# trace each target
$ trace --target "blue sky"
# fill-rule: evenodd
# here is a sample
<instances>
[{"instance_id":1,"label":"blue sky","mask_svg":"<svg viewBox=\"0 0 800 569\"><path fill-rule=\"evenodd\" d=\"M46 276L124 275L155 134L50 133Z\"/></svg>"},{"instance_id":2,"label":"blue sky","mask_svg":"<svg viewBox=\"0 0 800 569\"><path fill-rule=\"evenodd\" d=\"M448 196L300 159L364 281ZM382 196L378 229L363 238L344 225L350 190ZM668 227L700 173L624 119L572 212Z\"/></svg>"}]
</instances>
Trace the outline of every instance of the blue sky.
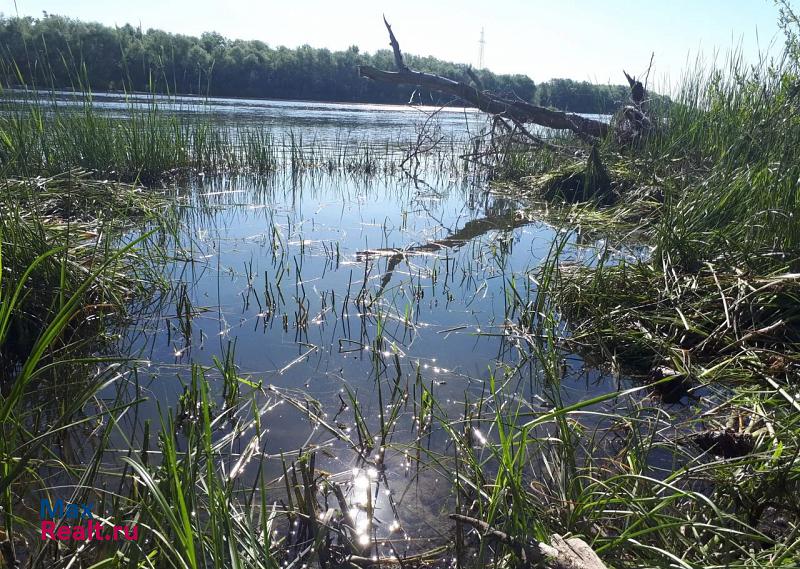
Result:
<instances>
[{"instance_id":1,"label":"blue sky","mask_svg":"<svg viewBox=\"0 0 800 569\"><path fill-rule=\"evenodd\" d=\"M620 68L639 74L646 70L651 52L655 52L653 77L662 88L677 80L688 62L701 55L707 60L723 57L733 47L738 45L747 59L755 62L761 53L777 51L783 40L777 25L777 11L771 0L606 0L602 2L585 0L463 0L459 1L409 0L386 2L374 0L140 0L124 2L109 0L9 0L0 0L0 9L6 15L40 15L44 11L112 25L130 24L194 35L213 30L229 37L261 40L271 45L299 46L303 44L340 50L354 44L370 52L387 46L388 42L380 16L385 13L405 51L473 64L477 62L481 27L485 28L485 66L497 72L527 74L538 82L554 77L617 83L624 81Z\"/></svg>"}]
</instances>

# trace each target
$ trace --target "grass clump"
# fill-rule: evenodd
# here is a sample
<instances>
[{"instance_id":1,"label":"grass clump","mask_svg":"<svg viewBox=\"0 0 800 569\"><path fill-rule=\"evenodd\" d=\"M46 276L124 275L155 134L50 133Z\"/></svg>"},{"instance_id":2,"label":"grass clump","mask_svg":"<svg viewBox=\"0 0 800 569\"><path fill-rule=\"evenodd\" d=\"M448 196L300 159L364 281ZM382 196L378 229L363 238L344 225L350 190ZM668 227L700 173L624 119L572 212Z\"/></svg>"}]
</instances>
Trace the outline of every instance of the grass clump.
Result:
<instances>
[{"instance_id":1,"label":"grass clump","mask_svg":"<svg viewBox=\"0 0 800 569\"><path fill-rule=\"evenodd\" d=\"M672 103L653 102L650 111L655 128L635 146L621 146L610 138L599 147L601 158L619 190L613 202L604 202L585 190L586 162L544 147L512 158L517 186L547 201L589 203L558 208L591 234L599 252L589 265L564 264L555 255L530 277L538 284L537 300L517 299L522 310L510 325L542 369L550 411L540 411L514 397L513 372L491 406L504 411L470 418L487 440L480 448L456 428L449 432L463 446L465 474L459 488L473 512L509 535L543 540L552 532L583 536L610 567L792 567L800 562L798 483L800 479L800 398L800 311L800 224L800 122L797 114L799 63L791 44L780 60L749 67L735 54L723 69L698 67L686 75ZM634 396L623 392L614 403L589 401L576 408L561 403L565 379L551 360L564 347L619 376L645 385ZM494 542L487 557L502 566L519 566L514 548ZM547 310L553 310L564 328L541 329ZM612 245L633 235L640 246L620 253ZM669 412L680 401L687 412Z\"/></svg>"},{"instance_id":2,"label":"grass clump","mask_svg":"<svg viewBox=\"0 0 800 569\"><path fill-rule=\"evenodd\" d=\"M6 93L0 120L0 170L11 176L55 176L77 168L92 173L94 177L129 182L157 183L171 173L188 170L213 171L227 170L272 171L277 167L278 150L269 132L257 127L231 127L217 124L213 117L204 113L184 113L162 109L171 102L154 97L144 104L129 101L123 117L97 107L89 92L77 93L72 105L57 101L56 96L12 92Z\"/></svg>"},{"instance_id":3,"label":"grass clump","mask_svg":"<svg viewBox=\"0 0 800 569\"><path fill-rule=\"evenodd\" d=\"M619 359L626 353L637 359L645 351L649 366L686 350L695 361L709 363L717 354L756 345L776 350L793 360L797 347L796 274L800 268L800 221L796 213L800 208L800 128L796 108L800 64L789 48L780 60L748 67L737 53L731 56L725 68L699 66L686 74L672 102L654 101L649 109L654 127L636 146L618 146L613 137L591 150L588 167L561 156L559 171L535 175L533 179L542 199L591 202L608 207L601 217L584 212L576 217L590 227L597 221L627 219L641 244L637 259L624 259L608 247L592 267L571 267L560 272L559 284L550 290L581 334L594 328L597 346L616 346L622 351L608 350L606 356ZM600 180L615 187L613 202L604 201L585 189L592 164L605 164ZM537 155L553 151L544 147L531 155L531 167L544 162Z\"/></svg>"},{"instance_id":4,"label":"grass clump","mask_svg":"<svg viewBox=\"0 0 800 569\"><path fill-rule=\"evenodd\" d=\"M409 152L400 141L377 144L337 134L332 140L309 139L293 131L275 133L271 128L255 124L225 122L202 100L190 104L161 95L127 98L122 104L123 112L97 104L91 92L78 91L70 95L33 91L12 90L0 93L0 176L27 178L39 176L52 177L77 169L95 178L158 186L183 174L233 172L267 174L282 170L294 172L316 170L373 176L381 174L394 175L403 168ZM429 168L458 172L465 166L454 158L459 149L454 141L423 156L420 163Z\"/></svg>"},{"instance_id":5,"label":"grass clump","mask_svg":"<svg viewBox=\"0 0 800 569\"><path fill-rule=\"evenodd\" d=\"M556 294L580 335L594 331L592 341L606 350L606 356L623 360L645 358L637 365L655 366L678 359L714 369L719 361L735 361L737 354L750 363L733 366L749 370L754 349L765 366L778 355L794 363L798 345L797 280L800 234L796 212L799 205L797 152L800 147L800 124L789 101L797 65L786 59L779 67L743 69L735 58L726 74L716 70L687 79L680 98L664 112L663 124L630 161L645 169L638 177L659 185L662 198L639 228L651 252L638 260L621 261L611 253L603 256L597 266L562 271L562 283ZM640 199L637 193L622 200Z\"/></svg>"},{"instance_id":6,"label":"grass clump","mask_svg":"<svg viewBox=\"0 0 800 569\"><path fill-rule=\"evenodd\" d=\"M569 164L558 169L532 178L527 178L527 183L536 189L541 198L548 200L558 199L570 203L592 202L601 205L608 205L617 201L619 195L624 189L624 185L618 180L614 180L601 159L598 147L593 145L585 163Z\"/></svg>"},{"instance_id":7,"label":"grass clump","mask_svg":"<svg viewBox=\"0 0 800 569\"><path fill-rule=\"evenodd\" d=\"M125 312L126 301L142 291L141 280L149 266L129 253L119 253L126 244L120 238L134 218L146 224L162 215L163 203L159 197L134 186L89 180L79 171L67 175L51 178L7 180L0 185L4 200L0 204L0 246L2 250L2 286L6 326L0 357L2 368L8 373L26 359L41 330L76 294L80 294L81 313L70 317L70 327L81 328L80 323L97 321L99 316L108 312L118 315Z\"/></svg>"},{"instance_id":8,"label":"grass clump","mask_svg":"<svg viewBox=\"0 0 800 569\"><path fill-rule=\"evenodd\" d=\"M48 497L56 480L78 483L70 490L72 501L79 501L96 482L100 465L99 458L108 444L107 434L94 439L104 422L125 411L133 404L124 400L125 387L118 385L132 373L122 365L129 356L121 353L118 331L137 304L149 298L160 283L155 270L163 259L161 250L148 240L156 230L163 236L169 229L169 214L162 196L134 185L96 181L83 172L75 171L54 178L4 179L0 204L0 478L2 557L6 566L18 568L24 559L31 567L51 566L27 555L26 535L32 526L33 513L27 501L32 491ZM118 388L116 400L104 401L104 390ZM86 443L86 438L98 441L98 449Z\"/></svg>"},{"instance_id":9,"label":"grass clump","mask_svg":"<svg viewBox=\"0 0 800 569\"><path fill-rule=\"evenodd\" d=\"M797 418L776 398L756 399L742 394L714 412L721 415L735 409L750 422L751 449L745 457L725 458L713 452L703 452L693 440L678 433L700 426L697 418L675 424L675 419L642 397L646 389L635 388L568 405L560 401L564 384L556 378L544 391L551 410L539 410L516 397L514 371L499 378L493 390L461 422L443 415L442 424L454 440L454 453L448 466L456 471L462 513L485 521L518 544L552 541L552 534L581 536L609 567L778 567L798 562L796 481ZM478 558L477 566L516 567L523 565L518 548L483 534L480 541L464 527L466 545Z\"/></svg>"}]
</instances>

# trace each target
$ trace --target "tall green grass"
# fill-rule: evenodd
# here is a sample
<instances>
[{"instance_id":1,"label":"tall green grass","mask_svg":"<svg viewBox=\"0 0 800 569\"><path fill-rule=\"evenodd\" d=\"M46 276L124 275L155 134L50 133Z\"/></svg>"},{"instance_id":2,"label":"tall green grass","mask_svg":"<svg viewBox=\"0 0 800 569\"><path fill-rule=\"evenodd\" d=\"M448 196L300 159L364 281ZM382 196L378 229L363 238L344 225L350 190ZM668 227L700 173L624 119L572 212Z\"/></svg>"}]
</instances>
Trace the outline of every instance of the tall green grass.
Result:
<instances>
[{"instance_id":1,"label":"tall green grass","mask_svg":"<svg viewBox=\"0 0 800 569\"><path fill-rule=\"evenodd\" d=\"M278 163L277 146L268 130L256 127L238 127L220 124L205 113L185 114L163 110L158 104L170 104L152 97L147 104L128 103L121 116L97 108L90 93L78 93L74 104L66 105L53 95L17 91L5 93L0 123L0 171L9 176L52 176L78 168L92 172L98 177L127 181L158 182L168 174L191 169L204 171L243 170L262 172L274 170Z\"/></svg>"},{"instance_id":2,"label":"tall green grass","mask_svg":"<svg viewBox=\"0 0 800 569\"><path fill-rule=\"evenodd\" d=\"M735 52L722 67L705 68L699 64L685 75L673 105L655 112L662 125L648 140L643 151L650 163L649 172L663 181L664 203L655 232L658 255L669 256L673 263L690 268L714 258L740 263L757 271L784 266L797 270L796 260L800 249L800 223L796 214L800 201L798 188L800 140L800 123L797 119L797 62L787 55L775 62L749 65Z\"/></svg>"},{"instance_id":3,"label":"tall green grass","mask_svg":"<svg viewBox=\"0 0 800 569\"><path fill-rule=\"evenodd\" d=\"M609 138L599 148L616 184L616 204L607 207L559 205L562 219L576 220L598 246L593 262L583 266L564 263L555 255L530 276L539 286L533 296L515 291L512 334L525 340L531 358L541 367L550 411L531 412L513 396L513 372L477 407L491 410L468 418L468 425L484 432L480 446L447 415L441 421L461 447L458 488L470 514L523 541L555 531L583 536L609 565L617 567L790 567L800 563L800 505L797 501L800 466L798 375L800 368L800 264L800 131L797 51L788 50L780 59L750 65L736 52L721 65L698 65L686 72L671 101L654 101L649 108L655 127L635 146ZM632 395L621 392L615 406L588 401L567 409L561 401L562 379L550 363L560 350L577 352L615 374L646 386ZM507 160L511 178L530 175L533 187L552 168L581 166L544 148ZM514 548L487 539L485 560L504 566L520 564ZM551 332L541 326L554 311L566 328ZM692 409L680 419L668 411L677 400ZM637 258L615 244L638 244Z\"/></svg>"},{"instance_id":4,"label":"tall green grass","mask_svg":"<svg viewBox=\"0 0 800 569\"><path fill-rule=\"evenodd\" d=\"M103 314L114 308L121 309L135 282L130 270L135 248L144 237L114 246L106 227L43 216L33 205L40 184L6 183L0 225L0 404L0 489L2 496L5 563L11 564L22 534L18 531L29 523L19 512L19 497L24 488L43 484L42 471L63 460L53 448L61 438L102 416L86 412L86 408L102 389L116 382L118 372L110 357L97 355L103 342Z\"/></svg>"},{"instance_id":5,"label":"tall green grass","mask_svg":"<svg viewBox=\"0 0 800 569\"><path fill-rule=\"evenodd\" d=\"M84 170L96 178L156 185L177 175L201 172L244 172L263 174L282 169L294 172L316 169L331 172L341 171L364 175L393 174L401 170L406 154L414 151L399 142L379 144L337 136L332 140L319 140L290 131L277 133L272 128L252 123L243 124L215 115L199 100L192 109L181 109L185 103L167 96L152 95L143 103L140 97L127 99L120 109L105 109L95 102L92 92L80 91L71 94L19 89L0 92L0 175L26 177L59 175L74 169ZM457 157L460 149L455 142L424 155L419 162L429 168L458 172L465 166Z\"/></svg>"}]
</instances>

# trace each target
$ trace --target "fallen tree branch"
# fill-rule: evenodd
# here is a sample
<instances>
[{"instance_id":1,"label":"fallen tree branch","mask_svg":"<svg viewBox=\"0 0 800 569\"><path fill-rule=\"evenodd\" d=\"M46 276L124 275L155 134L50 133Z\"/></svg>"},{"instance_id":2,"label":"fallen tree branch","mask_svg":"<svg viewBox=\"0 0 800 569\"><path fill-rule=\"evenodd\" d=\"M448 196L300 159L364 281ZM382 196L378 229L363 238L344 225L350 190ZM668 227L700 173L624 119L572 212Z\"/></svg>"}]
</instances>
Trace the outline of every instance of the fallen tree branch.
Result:
<instances>
[{"instance_id":1,"label":"fallen tree branch","mask_svg":"<svg viewBox=\"0 0 800 569\"><path fill-rule=\"evenodd\" d=\"M390 39L390 44L392 48L394 56L396 68L400 71L405 71L409 68L405 65L399 45L393 33L390 25L384 15L383 19L386 27L389 33Z\"/></svg>"},{"instance_id":2,"label":"fallen tree branch","mask_svg":"<svg viewBox=\"0 0 800 569\"><path fill-rule=\"evenodd\" d=\"M398 72L383 71L371 66L359 66L359 72L361 76L377 81L421 87L454 96L489 114L500 115L522 123L533 123L549 128L572 131L580 135L586 135L596 138L604 137L608 131L608 125L603 122L585 118L580 115L553 110L520 101L511 101L481 92L469 85L437 75L409 70Z\"/></svg>"},{"instance_id":3,"label":"fallen tree branch","mask_svg":"<svg viewBox=\"0 0 800 569\"><path fill-rule=\"evenodd\" d=\"M467 66L465 71L478 90L483 91L485 90L482 83L480 79L473 70L471 66Z\"/></svg>"},{"instance_id":4,"label":"fallen tree branch","mask_svg":"<svg viewBox=\"0 0 800 569\"><path fill-rule=\"evenodd\" d=\"M360 76L373 80L387 83L420 87L454 96L488 114L499 115L521 124L534 123L548 128L571 131L582 137L595 138L602 138L608 133L609 125L604 122L586 118L577 114L549 109L518 100L512 100L495 95L459 81L433 74L411 70L404 62L399 44L388 22L383 18L389 34L397 71L384 71L368 65L359 66Z\"/></svg>"}]
</instances>

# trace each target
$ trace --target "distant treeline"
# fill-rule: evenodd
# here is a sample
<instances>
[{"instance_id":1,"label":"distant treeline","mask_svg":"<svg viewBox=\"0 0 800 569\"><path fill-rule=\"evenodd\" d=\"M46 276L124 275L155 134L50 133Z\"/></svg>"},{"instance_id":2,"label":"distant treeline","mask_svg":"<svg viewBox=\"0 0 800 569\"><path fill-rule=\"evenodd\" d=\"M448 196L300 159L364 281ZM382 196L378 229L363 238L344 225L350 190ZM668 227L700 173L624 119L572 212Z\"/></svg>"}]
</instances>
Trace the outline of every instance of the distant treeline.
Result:
<instances>
[{"instance_id":1,"label":"distant treeline","mask_svg":"<svg viewBox=\"0 0 800 569\"><path fill-rule=\"evenodd\" d=\"M0 18L0 70L4 86L28 85L40 88L145 91L237 97L388 103L406 103L413 92L411 88L369 81L358 77L357 66L363 64L385 69L393 69L393 58L390 50L381 50L373 54L363 53L355 45L344 51L313 48L307 45L296 48L272 47L261 41L230 40L216 33L204 33L199 38L150 29L146 31L127 25L117 28L46 14L41 18ZM486 89L544 105L577 112L610 113L627 97L627 88L556 79L537 86L525 75L499 75L480 69L477 74ZM432 58L409 55L405 60L416 69L467 81L465 66ZM422 103L445 102L441 97L422 92L417 94L417 101Z\"/></svg>"},{"instance_id":2,"label":"distant treeline","mask_svg":"<svg viewBox=\"0 0 800 569\"><path fill-rule=\"evenodd\" d=\"M552 79L538 85L536 101L541 105L574 112L605 114L611 114L623 104L629 102L630 92L628 85L602 85L594 84L584 81L576 81L568 79Z\"/></svg>"}]
</instances>

